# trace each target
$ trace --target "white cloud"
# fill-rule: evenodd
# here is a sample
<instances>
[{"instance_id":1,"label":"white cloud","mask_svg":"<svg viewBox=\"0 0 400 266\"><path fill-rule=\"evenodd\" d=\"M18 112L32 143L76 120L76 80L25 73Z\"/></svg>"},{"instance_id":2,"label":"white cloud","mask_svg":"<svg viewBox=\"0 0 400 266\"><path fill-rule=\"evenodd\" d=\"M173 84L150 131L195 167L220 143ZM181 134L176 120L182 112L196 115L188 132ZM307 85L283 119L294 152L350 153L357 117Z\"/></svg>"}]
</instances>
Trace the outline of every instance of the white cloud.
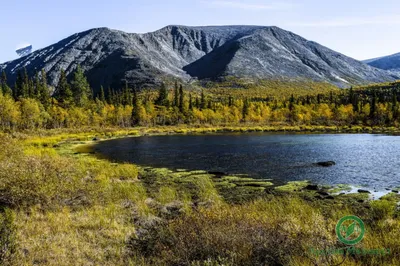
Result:
<instances>
[{"instance_id":1,"label":"white cloud","mask_svg":"<svg viewBox=\"0 0 400 266\"><path fill-rule=\"evenodd\" d=\"M256 10L271 10L288 9L292 7L292 5L287 3L278 3L276 2L267 4L259 3L246 3L234 1L213 0L215 1L201 1L202 3L207 5L211 7L236 8L235 9Z\"/></svg>"},{"instance_id":2,"label":"white cloud","mask_svg":"<svg viewBox=\"0 0 400 266\"><path fill-rule=\"evenodd\" d=\"M308 27L341 27L354 26L377 25L400 25L400 15L394 15L392 16L380 16L372 17L344 18L340 18L328 20L320 21L308 22L290 23L289 26Z\"/></svg>"}]
</instances>

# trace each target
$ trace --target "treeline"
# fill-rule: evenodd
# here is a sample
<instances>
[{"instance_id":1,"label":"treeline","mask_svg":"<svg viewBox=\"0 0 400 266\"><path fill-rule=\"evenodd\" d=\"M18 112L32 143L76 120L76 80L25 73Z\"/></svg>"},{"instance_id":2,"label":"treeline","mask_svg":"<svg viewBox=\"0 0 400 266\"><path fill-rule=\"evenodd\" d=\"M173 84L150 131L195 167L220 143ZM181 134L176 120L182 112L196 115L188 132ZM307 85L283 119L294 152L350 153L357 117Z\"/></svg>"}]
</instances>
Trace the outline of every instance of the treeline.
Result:
<instances>
[{"instance_id":1,"label":"treeline","mask_svg":"<svg viewBox=\"0 0 400 266\"><path fill-rule=\"evenodd\" d=\"M19 72L15 84L11 87L8 83L4 71L1 76L0 111L0 130L5 131L45 128L73 128L90 126L97 127L119 127L190 124L232 125L246 123L265 125L283 124L294 125L339 125L398 126L400 115L399 105L400 85L396 83L380 87L375 85L371 88L340 90L314 95L279 97L268 95L261 97L259 91L254 92L255 98L246 89L246 97L239 97L235 88L235 94L216 95L207 90L186 89L176 82L171 87L163 83L158 90L145 92L129 87L127 83L124 88L118 91L109 88L105 91L103 87L95 94L89 84L82 69L78 66L68 81L65 71L61 71L57 86L53 89L47 84L46 74L44 70L29 78L25 70Z\"/></svg>"}]
</instances>

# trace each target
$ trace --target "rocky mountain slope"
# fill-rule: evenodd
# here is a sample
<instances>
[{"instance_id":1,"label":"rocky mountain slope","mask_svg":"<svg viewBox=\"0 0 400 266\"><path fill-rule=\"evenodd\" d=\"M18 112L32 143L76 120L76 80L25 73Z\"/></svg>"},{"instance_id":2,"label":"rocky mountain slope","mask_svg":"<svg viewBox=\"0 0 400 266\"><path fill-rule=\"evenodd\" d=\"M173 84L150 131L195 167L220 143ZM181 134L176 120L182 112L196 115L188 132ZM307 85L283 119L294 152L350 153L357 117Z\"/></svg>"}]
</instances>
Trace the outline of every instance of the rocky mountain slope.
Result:
<instances>
[{"instance_id":1,"label":"rocky mountain slope","mask_svg":"<svg viewBox=\"0 0 400 266\"><path fill-rule=\"evenodd\" d=\"M122 87L126 80L131 84L139 86L156 84L166 77L176 77L188 81L195 79L216 79L226 76L233 76L247 78L299 78L330 82L343 87L352 84L360 84L372 82L389 81L397 78L397 76L348 57L292 33L276 27L250 26L213 26L203 27L167 26L157 31L143 34L127 33L106 28L97 28L73 35L55 44L13 61L1 64L0 68L5 70L11 84L15 81L18 70L26 68L29 75L43 68L47 71L49 82L53 86L57 84L60 70L64 69L69 75L79 63L86 73L89 81L96 91L101 86Z\"/></svg>"},{"instance_id":2,"label":"rocky mountain slope","mask_svg":"<svg viewBox=\"0 0 400 266\"><path fill-rule=\"evenodd\" d=\"M400 75L400 53L395 54L383 57L366 60L363 62L368 64L371 66L381 69L389 71L395 74Z\"/></svg>"}]
</instances>

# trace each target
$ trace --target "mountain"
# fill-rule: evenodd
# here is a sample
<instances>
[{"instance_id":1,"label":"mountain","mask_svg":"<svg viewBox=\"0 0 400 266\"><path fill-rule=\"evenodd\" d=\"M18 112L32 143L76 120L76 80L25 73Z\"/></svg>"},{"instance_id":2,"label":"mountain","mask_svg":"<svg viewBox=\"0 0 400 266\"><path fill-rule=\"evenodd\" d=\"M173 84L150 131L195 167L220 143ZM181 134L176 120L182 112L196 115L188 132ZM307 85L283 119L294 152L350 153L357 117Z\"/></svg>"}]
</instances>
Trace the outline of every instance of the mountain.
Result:
<instances>
[{"instance_id":1,"label":"mountain","mask_svg":"<svg viewBox=\"0 0 400 266\"><path fill-rule=\"evenodd\" d=\"M327 82L343 87L351 85L394 80L398 77L385 71L374 68L366 64L343 55L295 34L276 27L252 26L208 26L204 27L168 26L156 31L143 34L127 33L106 28L98 28L75 34L55 44L34 52L27 56L0 65L5 71L11 84L15 81L18 70L26 69L29 75L44 68L48 74L49 84L55 86L58 81L60 70L64 69L69 76L79 63L85 72L92 87L96 90L101 86L122 87L125 82L139 86L146 86L161 82L166 77L176 77L188 81L195 79L219 79L229 75L244 78L281 79L308 79Z\"/></svg>"},{"instance_id":2,"label":"mountain","mask_svg":"<svg viewBox=\"0 0 400 266\"><path fill-rule=\"evenodd\" d=\"M385 70L387 70L398 75L400 75L400 53L398 53L391 55L372 59L364 60L363 62L368 64L373 67Z\"/></svg>"}]
</instances>

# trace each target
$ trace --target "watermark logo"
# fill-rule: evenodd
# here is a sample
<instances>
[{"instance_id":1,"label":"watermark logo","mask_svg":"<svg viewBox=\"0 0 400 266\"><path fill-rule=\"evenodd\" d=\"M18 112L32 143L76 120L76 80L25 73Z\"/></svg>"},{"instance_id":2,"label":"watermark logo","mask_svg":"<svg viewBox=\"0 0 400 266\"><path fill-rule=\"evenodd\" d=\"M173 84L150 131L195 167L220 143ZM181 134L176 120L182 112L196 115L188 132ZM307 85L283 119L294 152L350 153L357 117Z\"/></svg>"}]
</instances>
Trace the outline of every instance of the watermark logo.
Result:
<instances>
[{"instance_id":1,"label":"watermark logo","mask_svg":"<svg viewBox=\"0 0 400 266\"><path fill-rule=\"evenodd\" d=\"M318 257L323 256L341 255L342 256L356 255L361 256L369 255L384 256L391 254L391 250L386 248L376 248L372 249L364 248L357 248L353 246L361 242L364 237L365 233L365 226L363 222L360 218L352 215L343 217L339 220L335 228L336 235L339 241L348 247L329 247L321 249L310 248L310 254Z\"/></svg>"},{"instance_id":2,"label":"watermark logo","mask_svg":"<svg viewBox=\"0 0 400 266\"><path fill-rule=\"evenodd\" d=\"M336 227L336 234L339 240L343 243L347 245L354 245L358 243L363 239L365 232L365 227L363 222L359 217L355 216L346 216L342 218L341 218L337 224Z\"/></svg>"}]
</instances>

